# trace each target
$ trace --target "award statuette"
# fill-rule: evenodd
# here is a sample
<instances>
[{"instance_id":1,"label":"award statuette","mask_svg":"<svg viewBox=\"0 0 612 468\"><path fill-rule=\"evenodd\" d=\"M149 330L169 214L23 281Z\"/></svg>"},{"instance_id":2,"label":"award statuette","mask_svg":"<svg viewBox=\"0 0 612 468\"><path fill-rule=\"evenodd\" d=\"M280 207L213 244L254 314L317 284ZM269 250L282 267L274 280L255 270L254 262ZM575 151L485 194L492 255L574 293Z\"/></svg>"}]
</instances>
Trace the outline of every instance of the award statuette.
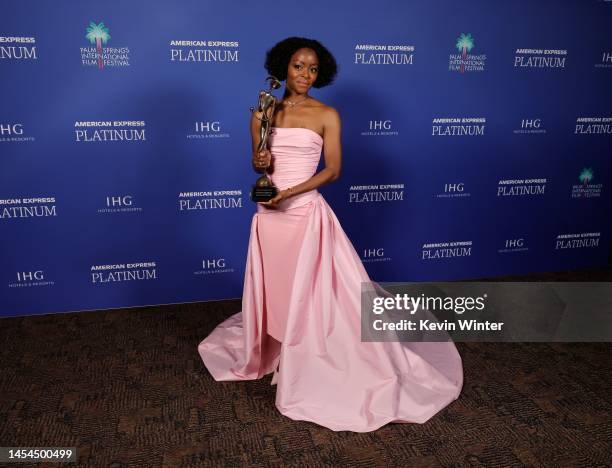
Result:
<instances>
[{"instance_id":1,"label":"award statuette","mask_svg":"<svg viewBox=\"0 0 612 468\"><path fill-rule=\"evenodd\" d=\"M265 81L270 81L270 88L266 91L260 90L257 111L262 113L260 119L260 141L256 151L258 153L267 147L267 141L270 130L271 123L278 100L271 92L273 89L277 89L281 87L280 81L273 76L268 76ZM262 176L257 179L252 189L250 196L251 200L255 202L264 202L268 201L276 196L278 191L268 176L268 166L264 171ZM255 111L255 107L250 107L251 112Z\"/></svg>"}]
</instances>

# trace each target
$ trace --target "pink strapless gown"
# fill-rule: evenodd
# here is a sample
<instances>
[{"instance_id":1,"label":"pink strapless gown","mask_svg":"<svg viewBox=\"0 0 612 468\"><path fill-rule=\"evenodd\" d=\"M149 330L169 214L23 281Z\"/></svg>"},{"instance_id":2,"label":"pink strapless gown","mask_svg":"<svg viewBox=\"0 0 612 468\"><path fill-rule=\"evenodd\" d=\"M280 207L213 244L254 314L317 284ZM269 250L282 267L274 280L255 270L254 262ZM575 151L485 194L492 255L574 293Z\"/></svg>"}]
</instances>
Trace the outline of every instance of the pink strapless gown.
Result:
<instances>
[{"instance_id":1,"label":"pink strapless gown","mask_svg":"<svg viewBox=\"0 0 612 468\"><path fill-rule=\"evenodd\" d=\"M283 415L295 420L310 421L336 431L369 432L389 423L423 423L458 397L463 385L462 361L453 342L361 342L360 321L361 283L371 281L359 257L331 208L318 191L314 190L282 201L278 209L270 209L258 204L252 220L247 258L241 311L227 319L199 344L198 351L206 366L216 381L257 379L275 371L278 363L276 406ZM275 164L272 180L280 190L312 178L319 163L323 140L317 133L305 128L273 128L269 140Z\"/></svg>"}]
</instances>

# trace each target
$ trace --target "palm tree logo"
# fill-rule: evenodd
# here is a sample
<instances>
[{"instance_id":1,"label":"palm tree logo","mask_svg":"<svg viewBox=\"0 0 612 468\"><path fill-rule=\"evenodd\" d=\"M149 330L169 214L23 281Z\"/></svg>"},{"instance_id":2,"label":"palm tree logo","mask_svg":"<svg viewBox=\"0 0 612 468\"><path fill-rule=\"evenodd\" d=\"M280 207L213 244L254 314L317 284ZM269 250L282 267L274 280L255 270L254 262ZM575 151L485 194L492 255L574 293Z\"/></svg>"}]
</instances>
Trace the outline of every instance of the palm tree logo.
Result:
<instances>
[{"instance_id":1,"label":"palm tree logo","mask_svg":"<svg viewBox=\"0 0 612 468\"><path fill-rule=\"evenodd\" d=\"M593 172L592 168L583 168L583 169L579 177L579 179L583 184L585 186L592 180L594 175Z\"/></svg>"},{"instance_id":2,"label":"palm tree logo","mask_svg":"<svg viewBox=\"0 0 612 468\"><path fill-rule=\"evenodd\" d=\"M457 40L456 44L456 48L462 53L462 59L465 60L469 51L474 47L474 40L470 33L467 34L461 33ZM462 62L460 72L463 73L464 71L464 65Z\"/></svg>"},{"instance_id":3,"label":"palm tree logo","mask_svg":"<svg viewBox=\"0 0 612 468\"><path fill-rule=\"evenodd\" d=\"M95 42L98 55L98 65L99 69L103 69L102 48L102 44L106 44L111 37L108 29L101 21L98 25L94 22L90 22L90 23L86 30L86 37L93 45Z\"/></svg>"}]
</instances>

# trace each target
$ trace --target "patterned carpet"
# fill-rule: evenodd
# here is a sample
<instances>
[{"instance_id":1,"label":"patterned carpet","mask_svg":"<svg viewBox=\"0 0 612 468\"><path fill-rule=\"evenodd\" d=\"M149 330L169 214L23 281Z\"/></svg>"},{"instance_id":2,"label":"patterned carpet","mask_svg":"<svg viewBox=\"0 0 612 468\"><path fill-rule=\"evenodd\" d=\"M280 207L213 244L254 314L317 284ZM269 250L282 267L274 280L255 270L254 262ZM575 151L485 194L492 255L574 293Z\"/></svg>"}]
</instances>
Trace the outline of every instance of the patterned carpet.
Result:
<instances>
[{"instance_id":1,"label":"patterned carpet","mask_svg":"<svg viewBox=\"0 0 612 468\"><path fill-rule=\"evenodd\" d=\"M464 364L465 382L461 397L425 424L392 424L370 433L334 432L311 423L293 421L279 414L274 406L275 386L270 386L271 375L258 381L217 383L210 377L197 354L196 345L222 320L240 309L239 300L1 319L0 438L1 446L77 446L79 466L105 467L212 466L349 466L353 467L462 466L552 466L610 466L612 455L611 344L457 343ZM530 276L529 280L611 280L610 270L589 270L578 274L566 273Z\"/></svg>"}]
</instances>

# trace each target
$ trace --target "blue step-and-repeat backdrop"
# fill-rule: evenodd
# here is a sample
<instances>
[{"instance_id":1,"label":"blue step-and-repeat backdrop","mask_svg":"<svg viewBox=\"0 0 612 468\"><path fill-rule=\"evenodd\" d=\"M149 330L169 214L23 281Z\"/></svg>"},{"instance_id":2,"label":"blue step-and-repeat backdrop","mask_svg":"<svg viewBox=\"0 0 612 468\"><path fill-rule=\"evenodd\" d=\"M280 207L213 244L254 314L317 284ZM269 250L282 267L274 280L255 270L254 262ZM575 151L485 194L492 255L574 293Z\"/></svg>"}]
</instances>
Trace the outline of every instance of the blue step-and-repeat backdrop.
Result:
<instances>
[{"instance_id":1,"label":"blue step-and-repeat backdrop","mask_svg":"<svg viewBox=\"0 0 612 468\"><path fill-rule=\"evenodd\" d=\"M339 181L320 189L340 220L374 281L414 281L476 278L606 264L610 239L612 104L612 2L599 0L494 2L469 0L256 2L189 0L24 1L0 5L0 315L6 316L233 298L241 297L250 223L255 207L247 195L256 177L250 162L249 108L265 84L264 53L276 42L288 36L315 37L327 46L339 61L337 83L310 94L336 108L343 119L343 172Z\"/></svg>"}]
</instances>

